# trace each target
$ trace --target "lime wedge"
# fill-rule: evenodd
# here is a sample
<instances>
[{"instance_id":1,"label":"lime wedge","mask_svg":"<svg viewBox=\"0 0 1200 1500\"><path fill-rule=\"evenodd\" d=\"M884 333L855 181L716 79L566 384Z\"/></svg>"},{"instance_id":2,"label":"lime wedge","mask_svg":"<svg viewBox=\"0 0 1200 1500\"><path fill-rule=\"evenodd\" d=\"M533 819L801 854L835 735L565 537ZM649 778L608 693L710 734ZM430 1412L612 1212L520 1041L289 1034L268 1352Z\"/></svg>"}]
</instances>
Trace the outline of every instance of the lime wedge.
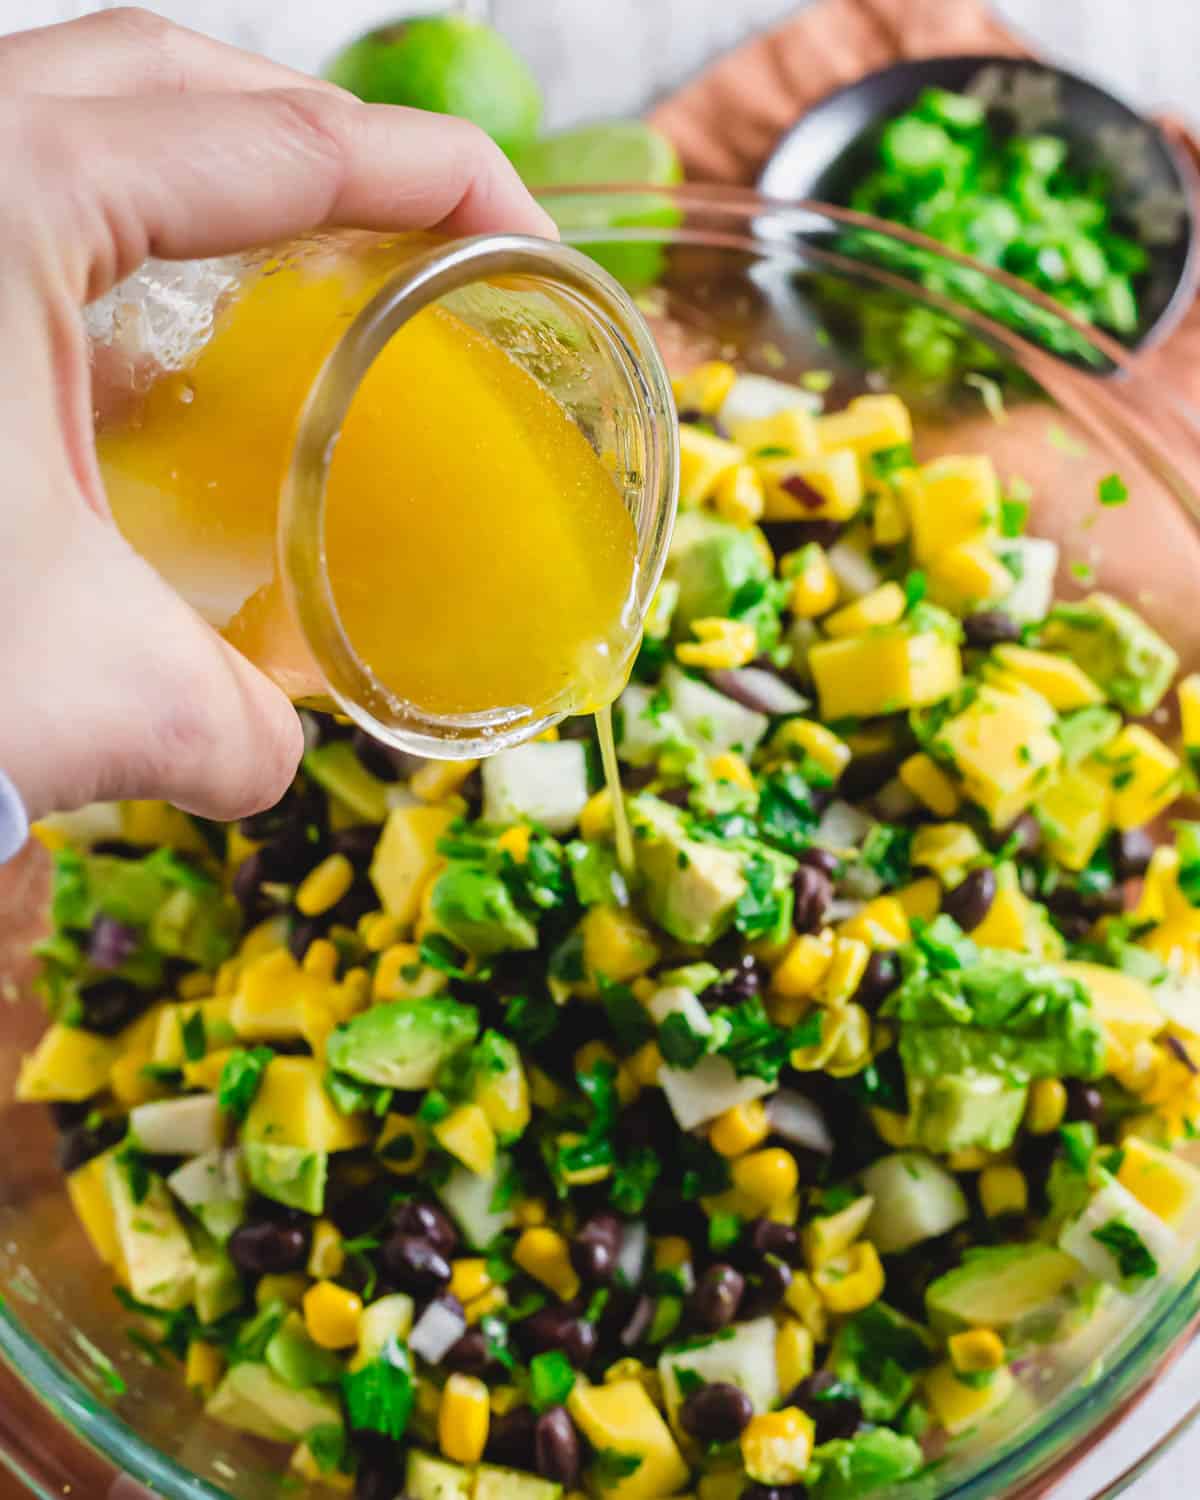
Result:
<instances>
[{"instance_id":1,"label":"lime wedge","mask_svg":"<svg viewBox=\"0 0 1200 1500\"><path fill-rule=\"evenodd\" d=\"M654 192L592 196L546 191L561 187L616 183L643 183L651 187L668 187L682 181L682 170L675 148L664 135L640 121L611 121L566 130L544 138L513 153L513 161L528 186L539 191L542 203L555 219L565 239L592 256L631 291L642 289L657 279L664 261L660 244L642 240L625 243L589 238L588 232L628 229L669 229L682 222L679 207L669 195Z\"/></svg>"}]
</instances>

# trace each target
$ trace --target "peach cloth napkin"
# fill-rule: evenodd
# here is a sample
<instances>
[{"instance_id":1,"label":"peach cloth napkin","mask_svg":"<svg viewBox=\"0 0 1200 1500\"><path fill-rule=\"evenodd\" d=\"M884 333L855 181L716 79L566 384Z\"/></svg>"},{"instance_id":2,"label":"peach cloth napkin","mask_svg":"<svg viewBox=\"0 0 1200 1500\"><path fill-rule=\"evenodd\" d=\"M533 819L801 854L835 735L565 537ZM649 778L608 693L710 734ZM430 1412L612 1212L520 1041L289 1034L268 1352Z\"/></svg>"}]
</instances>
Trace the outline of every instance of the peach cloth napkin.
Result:
<instances>
[{"instance_id":1,"label":"peach cloth napkin","mask_svg":"<svg viewBox=\"0 0 1200 1500\"><path fill-rule=\"evenodd\" d=\"M1029 56L1033 50L996 19L980 0L823 0L726 56L657 107L648 118L675 143L690 179L742 185L753 184L780 135L811 105L839 87L898 60L938 55L979 53ZM1198 302L1161 346L1138 361L1157 375L1168 375L1176 392L1200 405L1200 306ZM1200 143L1181 122L1164 117L1159 125L1199 163Z\"/></svg>"}]
</instances>

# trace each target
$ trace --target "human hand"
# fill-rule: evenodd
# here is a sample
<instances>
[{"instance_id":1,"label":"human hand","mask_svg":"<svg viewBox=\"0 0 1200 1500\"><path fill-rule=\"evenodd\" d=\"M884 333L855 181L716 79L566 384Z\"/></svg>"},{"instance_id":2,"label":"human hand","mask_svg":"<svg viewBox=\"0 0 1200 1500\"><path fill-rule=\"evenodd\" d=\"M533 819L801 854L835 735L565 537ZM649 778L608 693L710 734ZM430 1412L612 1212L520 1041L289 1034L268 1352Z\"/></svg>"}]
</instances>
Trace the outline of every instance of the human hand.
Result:
<instances>
[{"instance_id":1,"label":"human hand","mask_svg":"<svg viewBox=\"0 0 1200 1500\"><path fill-rule=\"evenodd\" d=\"M302 751L298 716L280 692L194 613L123 540L111 518L94 454L88 349L80 310L147 258L215 255L277 241L323 225L555 234L499 149L471 124L441 116L360 102L332 87L132 9L0 39L0 140L8 166L0 196L0 233L6 248L5 276L0 279L0 455L9 488L0 516L5 582L0 594L0 762L34 818L52 810L129 796L161 797L202 815L228 820L268 806L284 792Z\"/></svg>"}]
</instances>

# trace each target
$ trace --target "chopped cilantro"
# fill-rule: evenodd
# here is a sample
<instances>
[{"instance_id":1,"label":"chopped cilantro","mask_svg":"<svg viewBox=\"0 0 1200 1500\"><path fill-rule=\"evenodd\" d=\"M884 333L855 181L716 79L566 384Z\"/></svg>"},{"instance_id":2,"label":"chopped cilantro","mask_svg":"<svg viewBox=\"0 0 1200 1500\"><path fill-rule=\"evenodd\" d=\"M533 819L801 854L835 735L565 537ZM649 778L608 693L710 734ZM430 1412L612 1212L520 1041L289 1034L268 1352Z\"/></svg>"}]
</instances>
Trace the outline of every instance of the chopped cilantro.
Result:
<instances>
[{"instance_id":1,"label":"chopped cilantro","mask_svg":"<svg viewBox=\"0 0 1200 1500\"><path fill-rule=\"evenodd\" d=\"M779 885L777 865L763 853L754 852L749 855L743 866L745 888L736 905L733 925L746 937L752 939L764 937L780 928L785 903L791 900L790 885L782 890Z\"/></svg>"},{"instance_id":2,"label":"chopped cilantro","mask_svg":"<svg viewBox=\"0 0 1200 1500\"><path fill-rule=\"evenodd\" d=\"M237 1049L225 1062L219 1080L217 1094L219 1108L239 1120L245 1120L261 1085L265 1071L275 1055L270 1047L261 1046L250 1049Z\"/></svg>"},{"instance_id":3,"label":"chopped cilantro","mask_svg":"<svg viewBox=\"0 0 1200 1500\"><path fill-rule=\"evenodd\" d=\"M912 570L905 576L904 587L906 609L911 608L920 603L926 596L928 586L927 575L922 570Z\"/></svg>"},{"instance_id":4,"label":"chopped cilantro","mask_svg":"<svg viewBox=\"0 0 1200 1500\"><path fill-rule=\"evenodd\" d=\"M742 1219L735 1213L714 1213L709 1220L708 1233L709 1248L715 1252L720 1252L736 1244L742 1232Z\"/></svg>"},{"instance_id":5,"label":"chopped cilantro","mask_svg":"<svg viewBox=\"0 0 1200 1500\"><path fill-rule=\"evenodd\" d=\"M1088 1122L1082 1121L1061 1126L1060 1134L1064 1158L1068 1165L1077 1172L1087 1172L1097 1143L1095 1126Z\"/></svg>"},{"instance_id":6,"label":"chopped cilantro","mask_svg":"<svg viewBox=\"0 0 1200 1500\"><path fill-rule=\"evenodd\" d=\"M886 479L898 471L913 467L916 462L911 444L903 443L878 451L870 455L869 464L872 474L877 478Z\"/></svg>"},{"instance_id":7,"label":"chopped cilantro","mask_svg":"<svg viewBox=\"0 0 1200 1500\"><path fill-rule=\"evenodd\" d=\"M684 1199L690 1201L720 1193L728 1187L731 1179L728 1161L717 1153L703 1140L687 1134L680 1136L678 1158L683 1169L681 1193Z\"/></svg>"},{"instance_id":8,"label":"chopped cilantro","mask_svg":"<svg viewBox=\"0 0 1200 1500\"><path fill-rule=\"evenodd\" d=\"M461 950L444 935L439 933L432 933L423 938L419 946L419 956L422 964L445 973L452 978L465 979L479 976L469 974L464 965L468 958L467 954Z\"/></svg>"},{"instance_id":9,"label":"chopped cilantro","mask_svg":"<svg viewBox=\"0 0 1200 1500\"><path fill-rule=\"evenodd\" d=\"M880 823L869 829L861 849L861 862L876 874L886 887L904 885L911 877L911 852L914 830L903 826Z\"/></svg>"},{"instance_id":10,"label":"chopped cilantro","mask_svg":"<svg viewBox=\"0 0 1200 1500\"><path fill-rule=\"evenodd\" d=\"M1029 503L1027 499L1019 498L1010 492L1000 499L1000 533L1007 538L1016 538L1022 536L1028 521Z\"/></svg>"},{"instance_id":11,"label":"chopped cilantro","mask_svg":"<svg viewBox=\"0 0 1200 1500\"><path fill-rule=\"evenodd\" d=\"M592 1478L601 1489L613 1488L638 1470L643 1462L642 1454L627 1453L611 1448L604 1448L596 1452L591 1468Z\"/></svg>"},{"instance_id":12,"label":"chopped cilantro","mask_svg":"<svg viewBox=\"0 0 1200 1500\"><path fill-rule=\"evenodd\" d=\"M180 1021L180 1036L185 1058L191 1062L198 1061L205 1056L207 1049L207 1038L203 1012L197 1007L185 1020Z\"/></svg>"},{"instance_id":13,"label":"chopped cilantro","mask_svg":"<svg viewBox=\"0 0 1200 1500\"><path fill-rule=\"evenodd\" d=\"M762 839L788 853L799 853L810 846L819 817L813 802L809 783L797 769L786 769L769 774L762 779L757 817Z\"/></svg>"},{"instance_id":14,"label":"chopped cilantro","mask_svg":"<svg viewBox=\"0 0 1200 1500\"><path fill-rule=\"evenodd\" d=\"M637 1147L616 1168L610 1186L610 1202L619 1212L633 1216L643 1213L651 1192L661 1173L661 1164L657 1155L650 1147Z\"/></svg>"},{"instance_id":15,"label":"chopped cilantro","mask_svg":"<svg viewBox=\"0 0 1200 1500\"><path fill-rule=\"evenodd\" d=\"M1104 506L1119 506L1125 504L1129 497L1128 487L1117 473L1110 473L1098 482L1097 495L1100 504Z\"/></svg>"},{"instance_id":16,"label":"chopped cilantro","mask_svg":"<svg viewBox=\"0 0 1200 1500\"><path fill-rule=\"evenodd\" d=\"M1158 1273L1158 1262L1135 1229L1115 1218L1092 1232L1092 1238L1110 1252L1117 1261L1119 1272L1123 1279L1130 1281L1140 1281L1150 1279Z\"/></svg>"},{"instance_id":17,"label":"chopped cilantro","mask_svg":"<svg viewBox=\"0 0 1200 1500\"><path fill-rule=\"evenodd\" d=\"M326 1423L314 1427L306 1434L304 1442L321 1474L330 1474L347 1468L347 1449L345 1429L340 1423Z\"/></svg>"},{"instance_id":18,"label":"chopped cilantro","mask_svg":"<svg viewBox=\"0 0 1200 1500\"><path fill-rule=\"evenodd\" d=\"M677 1011L668 1014L658 1029L658 1043L664 1059L671 1066L687 1069L695 1067L708 1049L708 1039L705 1035L695 1032L684 1014Z\"/></svg>"},{"instance_id":19,"label":"chopped cilantro","mask_svg":"<svg viewBox=\"0 0 1200 1500\"><path fill-rule=\"evenodd\" d=\"M141 1204L146 1198L150 1190L152 1173L147 1160L139 1150L132 1145L127 1144L121 1148L116 1158L125 1170L131 1197L135 1205Z\"/></svg>"},{"instance_id":20,"label":"chopped cilantro","mask_svg":"<svg viewBox=\"0 0 1200 1500\"><path fill-rule=\"evenodd\" d=\"M654 1036L654 1024L644 1008L627 985L616 984L601 980L600 985L602 1003L618 1046L623 1052L632 1053Z\"/></svg>"},{"instance_id":21,"label":"chopped cilantro","mask_svg":"<svg viewBox=\"0 0 1200 1500\"><path fill-rule=\"evenodd\" d=\"M360 1369L342 1376L341 1386L348 1422L354 1430L375 1432L398 1441L405 1435L415 1400L415 1384L407 1348L393 1337L388 1340L380 1354Z\"/></svg>"},{"instance_id":22,"label":"chopped cilantro","mask_svg":"<svg viewBox=\"0 0 1200 1500\"><path fill-rule=\"evenodd\" d=\"M530 1390L531 1405L539 1412L564 1403L574 1386L576 1377L568 1357L558 1349L534 1355L529 1364Z\"/></svg>"}]
</instances>

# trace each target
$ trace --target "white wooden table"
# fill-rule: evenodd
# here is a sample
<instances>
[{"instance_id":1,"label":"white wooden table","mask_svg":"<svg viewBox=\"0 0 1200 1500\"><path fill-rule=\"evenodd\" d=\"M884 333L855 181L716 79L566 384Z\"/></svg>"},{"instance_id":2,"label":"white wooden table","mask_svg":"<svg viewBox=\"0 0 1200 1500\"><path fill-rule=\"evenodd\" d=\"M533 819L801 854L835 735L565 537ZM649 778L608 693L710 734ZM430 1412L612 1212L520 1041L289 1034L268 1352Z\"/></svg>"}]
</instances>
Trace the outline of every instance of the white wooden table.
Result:
<instances>
[{"instance_id":1,"label":"white wooden table","mask_svg":"<svg viewBox=\"0 0 1200 1500\"><path fill-rule=\"evenodd\" d=\"M638 112L702 67L707 60L799 7L794 0L499 0L492 0L493 19L531 64L545 86L550 125ZM1170 107L1200 122L1196 83L1200 51L1200 0L994 0L995 9L1045 53L1107 84L1140 108ZM150 7L174 19L308 70L315 70L343 41L368 26L441 6L428 0L183 0L152 0ZM1167 1388L1135 1416L1076 1478L1056 1492L1055 1500L1085 1500L1130 1462L1200 1394L1199 1347L1177 1367ZM1189 1500L1200 1491L1200 1433L1184 1441L1161 1466L1126 1492L1133 1500ZM105 6L92 0L0 0L0 32L62 20Z\"/></svg>"}]
</instances>

